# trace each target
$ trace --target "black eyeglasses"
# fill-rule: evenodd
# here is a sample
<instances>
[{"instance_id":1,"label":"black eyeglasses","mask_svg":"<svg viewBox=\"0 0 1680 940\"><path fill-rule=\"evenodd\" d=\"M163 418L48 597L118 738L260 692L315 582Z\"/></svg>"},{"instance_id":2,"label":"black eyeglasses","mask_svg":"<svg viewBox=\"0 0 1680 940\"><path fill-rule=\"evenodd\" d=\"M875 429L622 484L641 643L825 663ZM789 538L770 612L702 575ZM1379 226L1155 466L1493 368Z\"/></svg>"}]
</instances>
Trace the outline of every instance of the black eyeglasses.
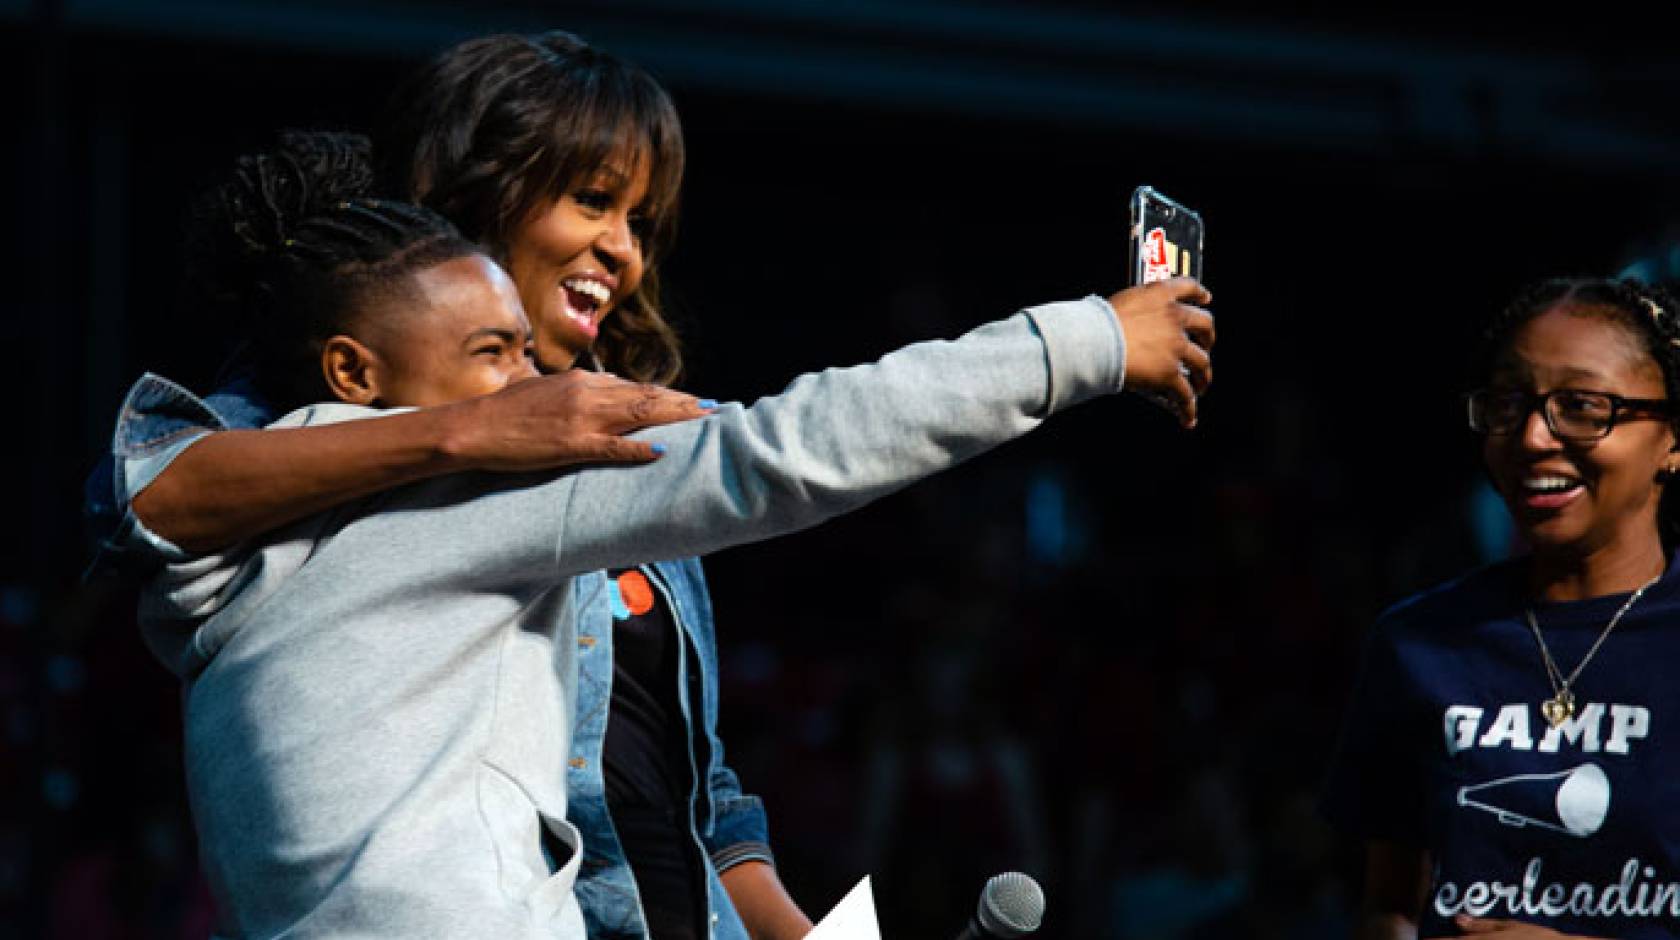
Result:
<instances>
[{"instance_id":1,"label":"black eyeglasses","mask_svg":"<svg viewBox=\"0 0 1680 940\"><path fill-rule=\"evenodd\" d=\"M1520 426L1538 405L1552 435L1560 441L1583 443L1599 440L1607 436L1619 421L1636 416L1669 418L1673 414L1669 400L1628 398L1611 393L1570 389L1556 389L1544 394L1512 389L1483 389L1471 393L1467 399L1469 425L1477 433L1495 435L1509 433Z\"/></svg>"}]
</instances>

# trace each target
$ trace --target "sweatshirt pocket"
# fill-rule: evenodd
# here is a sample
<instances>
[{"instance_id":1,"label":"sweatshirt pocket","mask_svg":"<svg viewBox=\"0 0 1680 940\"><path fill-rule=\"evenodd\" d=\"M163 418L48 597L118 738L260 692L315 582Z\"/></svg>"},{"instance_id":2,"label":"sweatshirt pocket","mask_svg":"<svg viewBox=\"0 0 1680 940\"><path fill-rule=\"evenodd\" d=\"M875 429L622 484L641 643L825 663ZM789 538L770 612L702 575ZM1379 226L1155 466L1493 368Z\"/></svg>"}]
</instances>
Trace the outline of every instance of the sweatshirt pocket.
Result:
<instances>
[{"instance_id":1,"label":"sweatshirt pocket","mask_svg":"<svg viewBox=\"0 0 1680 940\"><path fill-rule=\"evenodd\" d=\"M573 891L582 856L581 836L570 822L541 812L521 783L500 768L486 762L480 765L478 780L478 806L495 855L498 885L505 896L527 908L536 923L576 927L576 936L583 936L583 924Z\"/></svg>"}]
</instances>

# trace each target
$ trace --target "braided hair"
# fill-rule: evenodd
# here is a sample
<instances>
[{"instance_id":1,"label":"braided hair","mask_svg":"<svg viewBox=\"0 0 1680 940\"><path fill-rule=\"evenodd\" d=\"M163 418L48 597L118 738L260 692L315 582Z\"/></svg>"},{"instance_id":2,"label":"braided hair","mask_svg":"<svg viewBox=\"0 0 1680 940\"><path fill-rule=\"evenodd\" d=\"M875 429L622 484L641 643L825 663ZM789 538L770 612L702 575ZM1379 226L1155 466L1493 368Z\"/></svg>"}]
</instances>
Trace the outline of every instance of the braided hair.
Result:
<instances>
[{"instance_id":1,"label":"braided hair","mask_svg":"<svg viewBox=\"0 0 1680 940\"><path fill-rule=\"evenodd\" d=\"M198 202L189 229L189 282L211 310L245 320L243 353L259 392L281 412L330 396L319 363L324 342L335 334L355 333L364 312L392 301L419 301L412 275L434 264L475 253L478 249L438 214L413 205L368 197L373 181L368 140L360 135L295 131L282 134L277 150L240 157L231 176Z\"/></svg>"},{"instance_id":2,"label":"braided hair","mask_svg":"<svg viewBox=\"0 0 1680 940\"><path fill-rule=\"evenodd\" d=\"M1491 374L1500 356L1509 348L1515 334L1533 319L1565 303L1583 315L1602 317L1625 328L1662 372L1666 398L1674 404L1668 419L1680 439L1680 302L1663 288L1631 278L1577 278L1550 279L1530 285L1489 322L1483 337L1482 375ZM1667 486L1658 509L1658 526L1666 551L1680 547L1680 486Z\"/></svg>"},{"instance_id":3,"label":"braided hair","mask_svg":"<svg viewBox=\"0 0 1680 940\"><path fill-rule=\"evenodd\" d=\"M563 31L534 35L497 34L473 39L450 48L414 76L393 98L377 147L381 183L387 190L438 211L497 256L504 256L517 226L627 148L646 162L650 172L642 247L646 266L639 286L601 324L594 351L607 370L637 380L670 385L683 371L679 339L661 311L657 263L674 239L685 148L675 106L666 90L648 73Z\"/></svg>"}]
</instances>

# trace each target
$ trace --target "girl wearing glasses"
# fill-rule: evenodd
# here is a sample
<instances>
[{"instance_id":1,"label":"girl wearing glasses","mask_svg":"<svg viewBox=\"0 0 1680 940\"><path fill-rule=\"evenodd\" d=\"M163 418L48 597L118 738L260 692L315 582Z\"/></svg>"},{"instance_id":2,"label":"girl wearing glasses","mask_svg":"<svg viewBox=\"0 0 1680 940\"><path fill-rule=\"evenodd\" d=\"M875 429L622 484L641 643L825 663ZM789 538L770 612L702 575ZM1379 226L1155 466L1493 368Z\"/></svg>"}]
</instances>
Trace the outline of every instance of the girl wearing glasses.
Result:
<instances>
[{"instance_id":1,"label":"girl wearing glasses","mask_svg":"<svg viewBox=\"0 0 1680 940\"><path fill-rule=\"evenodd\" d=\"M1372 636L1325 799L1327 816L1366 844L1367 876L1358 937L1649 938L1680 936L1680 691L1661 665L1680 657L1680 576L1672 557L1680 530L1666 487L1680 465L1673 402L1680 401L1680 307L1665 293L1634 281L1550 280L1524 292L1487 330L1484 388L1469 397L1469 424L1482 435L1485 464L1528 552L1408 599L1382 615Z\"/></svg>"}]
</instances>

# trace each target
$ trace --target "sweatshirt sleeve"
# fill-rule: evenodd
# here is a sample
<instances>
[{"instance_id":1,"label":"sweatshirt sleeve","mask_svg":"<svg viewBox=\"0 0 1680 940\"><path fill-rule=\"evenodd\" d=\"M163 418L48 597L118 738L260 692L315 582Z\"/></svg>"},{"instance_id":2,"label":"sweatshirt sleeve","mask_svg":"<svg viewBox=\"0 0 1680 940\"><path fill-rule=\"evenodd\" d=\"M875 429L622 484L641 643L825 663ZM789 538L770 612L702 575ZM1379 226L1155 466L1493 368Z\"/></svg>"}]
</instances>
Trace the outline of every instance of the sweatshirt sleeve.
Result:
<instances>
[{"instance_id":1,"label":"sweatshirt sleeve","mask_svg":"<svg viewBox=\"0 0 1680 940\"><path fill-rule=\"evenodd\" d=\"M871 364L804 375L779 394L746 407L731 405L704 419L650 429L637 436L666 445L663 458L639 467L593 467L552 474L454 474L400 487L299 523L253 546L242 546L221 556L177 561L152 581L148 617L180 633L233 603L252 604L307 566L330 566L333 584L404 584L404 602L448 591L502 591L515 584L540 584L602 568L671 559L785 534L848 511L1031 430L1050 413L1120 388L1125 353L1117 320L1105 300L1089 299L1044 306L982 327L956 340L914 344ZM292 413L278 425L326 423L378 416L379 411L333 402Z\"/></svg>"},{"instance_id":2,"label":"sweatshirt sleeve","mask_svg":"<svg viewBox=\"0 0 1680 940\"><path fill-rule=\"evenodd\" d=\"M1049 414L1122 388L1126 349L1117 318L1105 299L1090 298L1042 306L981 327L956 340L920 343L901 349L872 364L827 370L799 377L780 394L746 407L730 405L703 420L647 430L638 436L667 446L664 458L634 470L602 469L577 472L562 514L556 557L562 574L698 554L801 529L863 505L1032 430Z\"/></svg>"}]
</instances>

